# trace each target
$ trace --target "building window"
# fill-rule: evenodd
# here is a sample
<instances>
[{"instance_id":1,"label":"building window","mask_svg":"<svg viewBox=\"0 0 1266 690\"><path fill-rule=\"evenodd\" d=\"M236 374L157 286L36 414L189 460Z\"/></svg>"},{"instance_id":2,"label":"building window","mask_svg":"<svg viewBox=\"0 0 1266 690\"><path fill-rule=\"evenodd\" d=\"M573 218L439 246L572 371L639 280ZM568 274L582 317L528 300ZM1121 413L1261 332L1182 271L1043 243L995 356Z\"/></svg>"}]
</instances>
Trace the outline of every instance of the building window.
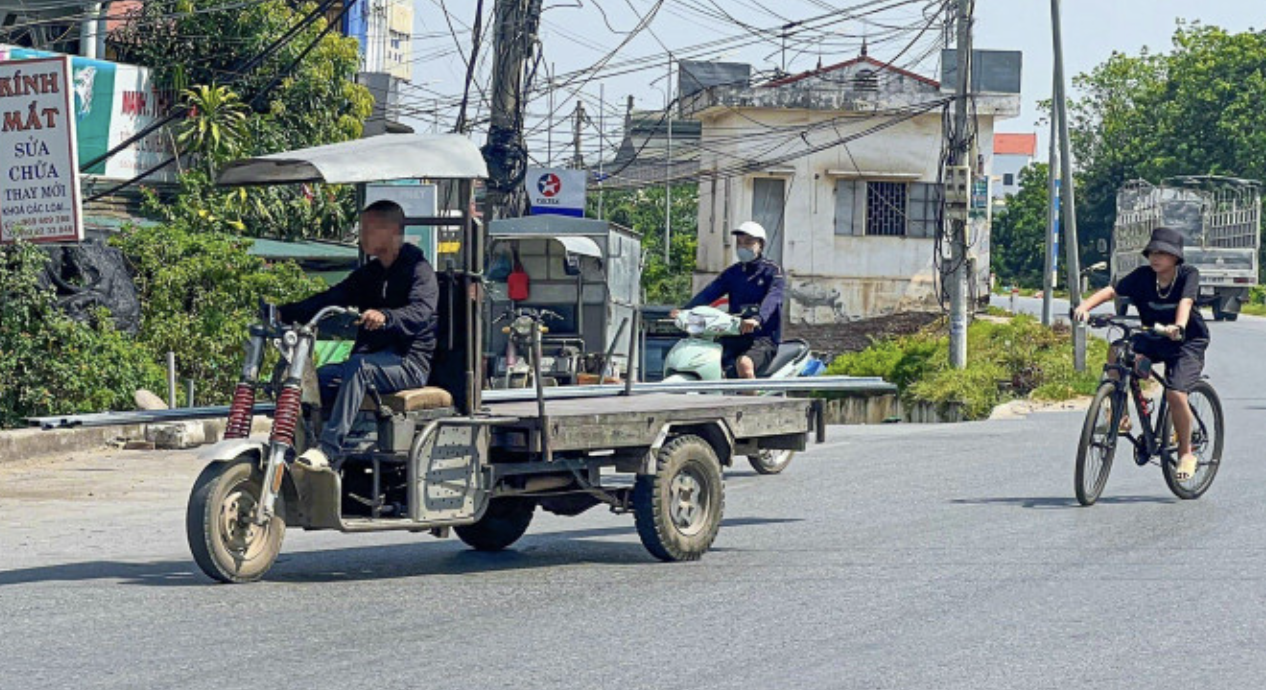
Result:
<instances>
[{"instance_id":1,"label":"building window","mask_svg":"<svg viewBox=\"0 0 1266 690\"><path fill-rule=\"evenodd\" d=\"M908 218L907 235L911 237L924 238L932 238L936 237L940 227L941 185L930 183L912 183L909 187Z\"/></svg>"},{"instance_id":2,"label":"building window","mask_svg":"<svg viewBox=\"0 0 1266 690\"><path fill-rule=\"evenodd\" d=\"M938 184L847 180L838 180L835 189L835 234L843 236L905 236L917 238L931 238L936 236L940 223L941 189Z\"/></svg>"},{"instance_id":3,"label":"building window","mask_svg":"<svg viewBox=\"0 0 1266 690\"><path fill-rule=\"evenodd\" d=\"M773 261L781 262L783 229L786 197L786 181L781 178L754 178L753 185L752 219L763 226L766 232L768 241L763 254Z\"/></svg>"},{"instance_id":4,"label":"building window","mask_svg":"<svg viewBox=\"0 0 1266 690\"><path fill-rule=\"evenodd\" d=\"M906 183L886 182L868 182L866 196L866 235L889 236L904 236L906 232L906 217L907 187Z\"/></svg>"},{"instance_id":5,"label":"building window","mask_svg":"<svg viewBox=\"0 0 1266 690\"><path fill-rule=\"evenodd\" d=\"M1010 173L1006 173L1003 177L1003 182L1004 186L1013 186L1015 182L1014 174Z\"/></svg>"}]
</instances>

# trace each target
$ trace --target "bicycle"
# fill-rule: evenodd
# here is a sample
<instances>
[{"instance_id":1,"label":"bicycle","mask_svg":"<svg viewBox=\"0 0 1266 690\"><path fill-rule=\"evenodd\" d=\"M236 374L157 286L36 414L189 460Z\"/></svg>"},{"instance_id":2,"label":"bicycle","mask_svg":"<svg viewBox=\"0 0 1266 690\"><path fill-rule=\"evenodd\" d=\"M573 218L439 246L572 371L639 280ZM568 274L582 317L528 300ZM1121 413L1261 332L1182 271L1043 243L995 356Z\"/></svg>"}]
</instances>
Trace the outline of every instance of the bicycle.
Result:
<instances>
[{"instance_id":1,"label":"bicycle","mask_svg":"<svg viewBox=\"0 0 1266 690\"><path fill-rule=\"evenodd\" d=\"M1120 352L1117 362L1104 364L1104 375L1087 412L1079 443L1075 474L1075 488L1078 501L1083 506L1093 505L1100 496L1106 483L1119 437L1126 437L1133 444L1135 461L1140 467L1155 462L1159 464L1168 487L1179 499L1197 499L1208 490L1219 468L1223 446L1224 418L1221 404L1215 389L1205 376L1188 393L1188 402L1193 415L1192 450L1198 460L1197 469L1190 478L1181 481L1176 478L1177 440L1169 414L1167 397L1162 395L1159 405L1154 406L1142 393L1140 382L1153 377L1167 391L1171 389L1167 376L1153 371L1150 359L1133 351L1131 336L1138 333L1160 338L1159 327L1143 328L1114 316L1090 315L1089 324L1095 328L1121 329L1121 335L1110 346ZM1133 401L1142 432L1137 436L1119 428L1131 397ZM1111 372L1117 372L1116 380L1109 377Z\"/></svg>"}]
</instances>

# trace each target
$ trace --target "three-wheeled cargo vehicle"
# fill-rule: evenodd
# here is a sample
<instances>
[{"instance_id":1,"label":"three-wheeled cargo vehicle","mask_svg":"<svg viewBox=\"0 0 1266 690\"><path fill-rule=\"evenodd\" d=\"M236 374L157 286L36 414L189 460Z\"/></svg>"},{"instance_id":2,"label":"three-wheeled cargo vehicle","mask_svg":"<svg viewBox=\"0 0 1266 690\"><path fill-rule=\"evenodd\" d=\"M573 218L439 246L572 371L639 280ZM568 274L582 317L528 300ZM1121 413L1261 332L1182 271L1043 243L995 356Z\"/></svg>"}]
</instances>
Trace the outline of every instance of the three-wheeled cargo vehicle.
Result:
<instances>
[{"instance_id":1,"label":"three-wheeled cargo vehicle","mask_svg":"<svg viewBox=\"0 0 1266 690\"><path fill-rule=\"evenodd\" d=\"M319 432L322 412L311 364L312 345L325 318L351 310L329 307L306 324L280 323L273 308L262 304L259 323L250 330L241 380L234 393L225 439L204 452L208 462L191 491L185 526L194 560L207 575L225 583L261 579L276 561L287 527L362 532L398 530L457 536L476 550L495 551L508 547L525 533L536 509L571 516L603 504L616 513L632 513L642 544L662 561L695 560L709 549L720 528L724 506L723 470L736 457L771 449L803 450L812 431L822 432L821 408L811 400L763 397L632 393L598 398L546 400L537 375L536 400L486 403L483 399L483 306L480 294L487 238L471 212L474 181L487 173L478 148L462 136L382 135L374 138L242 160L225 167L218 180L223 185L323 183L358 184L383 180L422 179L442 183L448 201L437 217L416 221L440 229L439 256L431 257L440 283L438 347L428 388L370 396L338 470L308 470L293 460ZM267 437L249 436L256 398L275 398L273 428ZM265 371L266 351L278 350L281 361L271 373ZM540 327L533 343L539 355Z\"/></svg>"}]
</instances>

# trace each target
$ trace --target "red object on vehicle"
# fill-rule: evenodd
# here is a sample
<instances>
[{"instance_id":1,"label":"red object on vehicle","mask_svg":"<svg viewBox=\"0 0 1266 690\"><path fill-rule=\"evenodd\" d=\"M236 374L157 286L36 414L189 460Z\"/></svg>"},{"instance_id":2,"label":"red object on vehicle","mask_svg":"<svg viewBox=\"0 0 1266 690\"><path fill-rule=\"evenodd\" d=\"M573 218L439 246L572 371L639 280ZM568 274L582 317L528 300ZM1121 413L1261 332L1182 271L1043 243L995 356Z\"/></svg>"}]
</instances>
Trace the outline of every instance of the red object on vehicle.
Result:
<instances>
[{"instance_id":1,"label":"red object on vehicle","mask_svg":"<svg viewBox=\"0 0 1266 690\"><path fill-rule=\"evenodd\" d=\"M520 261L517 247L513 247L514 263L513 268L507 279L507 283L508 295L510 299L517 302L529 300L530 294L530 280Z\"/></svg>"}]
</instances>

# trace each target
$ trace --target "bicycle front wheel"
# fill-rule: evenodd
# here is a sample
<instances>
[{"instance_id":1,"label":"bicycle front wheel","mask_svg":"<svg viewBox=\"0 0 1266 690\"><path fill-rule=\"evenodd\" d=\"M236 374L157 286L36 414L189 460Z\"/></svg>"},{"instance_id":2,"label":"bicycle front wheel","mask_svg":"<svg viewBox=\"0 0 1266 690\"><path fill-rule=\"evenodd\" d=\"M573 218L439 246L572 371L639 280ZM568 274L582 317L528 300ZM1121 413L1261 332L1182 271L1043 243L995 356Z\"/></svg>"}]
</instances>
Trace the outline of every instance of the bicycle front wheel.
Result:
<instances>
[{"instance_id":1,"label":"bicycle front wheel","mask_svg":"<svg viewBox=\"0 0 1266 690\"><path fill-rule=\"evenodd\" d=\"M1222 406L1214 388L1206 381L1199 381L1188 394L1188 403L1193 415L1192 434L1192 450L1198 460L1197 470L1191 478L1183 481L1176 480L1177 460L1177 439L1170 416L1166 415L1163 421L1161 438L1166 439L1166 447L1162 455L1162 471L1168 487L1179 498L1186 500L1199 498L1209 488L1219 468L1223 446L1224 423Z\"/></svg>"},{"instance_id":2,"label":"bicycle front wheel","mask_svg":"<svg viewBox=\"0 0 1266 690\"><path fill-rule=\"evenodd\" d=\"M1097 391L1087 411L1078 449L1075 472L1075 489L1078 502L1084 506L1093 505L1101 494L1106 483L1112 463L1117 441L1118 424L1124 411L1115 409L1125 401L1125 396L1117 394L1116 385L1111 382L1104 382Z\"/></svg>"}]
</instances>

